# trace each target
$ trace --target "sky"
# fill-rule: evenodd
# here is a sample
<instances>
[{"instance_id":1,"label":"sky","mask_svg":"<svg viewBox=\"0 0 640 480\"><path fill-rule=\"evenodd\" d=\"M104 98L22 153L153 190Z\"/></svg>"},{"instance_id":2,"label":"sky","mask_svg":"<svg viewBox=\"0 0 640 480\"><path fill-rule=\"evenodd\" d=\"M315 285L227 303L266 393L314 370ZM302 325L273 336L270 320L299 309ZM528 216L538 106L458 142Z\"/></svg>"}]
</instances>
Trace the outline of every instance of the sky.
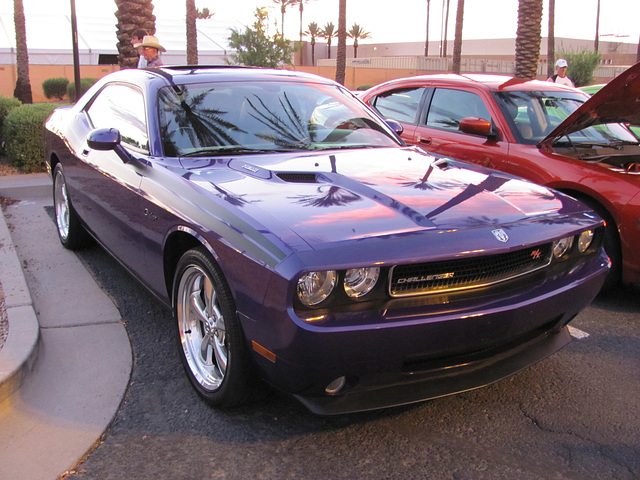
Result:
<instances>
[{"instance_id":1,"label":"sky","mask_svg":"<svg viewBox=\"0 0 640 480\"><path fill-rule=\"evenodd\" d=\"M426 34L427 0L347 0L347 28L356 22L372 37L359 43L424 42ZM516 33L518 0L465 0L463 39L514 38ZM599 37L603 41L616 40L631 43L638 43L640 36L640 0L601 0ZM555 36L593 40L595 36L597 0L556 0L555 19ZM270 29L280 28L281 18L279 6L271 0L195 0L198 8L206 7L215 14L211 20L238 25L252 25L255 9L262 6L270 8ZM303 11L303 23L305 31L310 22L315 21L321 28L328 22L338 23L338 0L308 0ZM116 8L114 0L75 0L78 16L112 15ZM446 0L429 0L429 37L433 42L441 39L444 24L443 11ZM23 0L26 15L48 11L70 11L70 0ZM178 15L184 15L184 0L153 0L155 15L159 18L174 18ZM285 36L292 40L298 39L300 22L298 7L288 9L285 18ZM453 39L454 34L457 0L450 0L450 5L447 38ZM548 0L543 0L544 6L542 26L542 35L546 37L548 23L547 10ZM0 12L7 10L12 11L12 2L1 0Z\"/></svg>"}]
</instances>

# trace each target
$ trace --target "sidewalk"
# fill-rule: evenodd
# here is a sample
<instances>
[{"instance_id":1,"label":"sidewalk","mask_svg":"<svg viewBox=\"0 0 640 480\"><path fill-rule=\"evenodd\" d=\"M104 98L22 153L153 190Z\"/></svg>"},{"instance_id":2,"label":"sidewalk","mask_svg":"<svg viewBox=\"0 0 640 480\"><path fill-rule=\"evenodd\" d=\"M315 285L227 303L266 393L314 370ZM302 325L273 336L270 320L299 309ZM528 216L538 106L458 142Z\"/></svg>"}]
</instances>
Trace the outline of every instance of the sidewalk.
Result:
<instances>
[{"instance_id":1,"label":"sidewalk","mask_svg":"<svg viewBox=\"0 0 640 480\"><path fill-rule=\"evenodd\" d=\"M24 479L53 480L75 465L99 440L116 413L127 387L132 366L132 353L127 334L118 311L112 302L98 286L74 253L64 249L58 241L55 224L44 208L52 206L50 178L45 174L0 177L0 196L17 200L0 218L0 279L5 295L5 304L9 320L9 334L0 355L0 476L3 480Z\"/></svg>"}]
</instances>

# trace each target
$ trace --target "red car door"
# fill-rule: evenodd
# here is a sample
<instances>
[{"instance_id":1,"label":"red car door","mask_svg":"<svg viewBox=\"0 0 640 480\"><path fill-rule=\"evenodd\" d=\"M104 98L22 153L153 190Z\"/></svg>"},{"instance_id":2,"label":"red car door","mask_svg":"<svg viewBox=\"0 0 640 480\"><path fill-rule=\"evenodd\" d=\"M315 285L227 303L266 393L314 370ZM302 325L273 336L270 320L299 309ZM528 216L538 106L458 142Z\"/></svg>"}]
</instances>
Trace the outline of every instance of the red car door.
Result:
<instances>
[{"instance_id":1,"label":"red car door","mask_svg":"<svg viewBox=\"0 0 640 480\"><path fill-rule=\"evenodd\" d=\"M484 166L507 171L506 165L509 151L509 144L505 139L504 133L496 123L494 118L496 115L480 95L463 90L439 87L434 89L425 101L423 114L417 126L411 136L402 134L406 141L424 147L426 150ZM490 137L465 133L459 130L461 120L468 117L483 118L492 122L495 136Z\"/></svg>"}]
</instances>

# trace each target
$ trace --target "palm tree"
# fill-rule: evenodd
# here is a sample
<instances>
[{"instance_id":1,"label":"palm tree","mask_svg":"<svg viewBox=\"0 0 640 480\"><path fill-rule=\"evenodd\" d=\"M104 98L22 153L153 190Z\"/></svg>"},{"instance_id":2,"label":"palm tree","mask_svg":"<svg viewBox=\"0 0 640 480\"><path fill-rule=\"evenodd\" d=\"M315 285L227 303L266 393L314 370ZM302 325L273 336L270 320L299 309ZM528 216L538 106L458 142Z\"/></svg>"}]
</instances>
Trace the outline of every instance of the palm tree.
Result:
<instances>
[{"instance_id":1,"label":"palm tree","mask_svg":"<svg viewBox=\"0 0 640 480\"><path fill-rule=\"evenodd\" d=\"M353 39L354 58L357 58L358 40L361 39L366 39L371 38L371 33L364 31L360 25L356 23L354 23L351 28L347 33L348 37Z\"/></svg>"},{"instance_id":2,"label":"palm tree","mask_svg":"<svg viewBox=\"0 0 640 480\"><path fill-rule=\"evenodd\" d=\"M190 65L198 65L198 57L197 38L196 21L197 13L196 11L195 0L186 0L186 36L187 46L186 44L187 62Z\"/></svg>"},{"instance_id":3,"label":"palm tree","mask_svg":"<svg viewBox=\"0 0 640 480\"><path fill-rule=\"evenodd\" d=\"M17 76L16 85L13 96L23 103L32 104L32 94L29 76L29 65L27 44L26 35L26 21L24 11L23 0L14 0L14 19L16 38L16 50Z\"/></svg>"},{"instance_id":4,"label":"palm tree","mask_svg":"<svg viewBox=\"0 0 640 480\"><path fill-rule=\"evenodd\" d=\"M461 60L462 38L463 21L464 9L464 0L458 0L458 4L457 8L456 19L455 33L454 42L453 59L452 72L460 75L461 67Z\"/></svg>"},{"instance_id":5,"label":"palm tree","mask_svg":"<svg viewBox=\"0 0 640 480\"><path fill-rule=\"evenodd\" d=\"M316 22L311 22L308 26L308 30L303 34L311 37L310 43L311 47L312 65L315 66L315 50L316 38L320 36L321 31Z\"/></svg>"},{"instance_id":6,"label":"palm tree","mask_svg":"<svg viewBox=\"0 0 640 480\"><path fill-rule=\"evenodd\" d=\"M429 16L430 4L430 0L427 0L427 7L426 26L426 30L425 51L425 57L429 56L428 55L429 47Z\"/></svg>"},{"instance_id":7,"label":"palm tree","mask_svg":"<svg viewBox=\"0 0 640 480\"><path fill-rule=\"evenodd\" d=\"M543 5L543 0L519 0L515 60L516 60L515 73L516 77L527 79L535 79L537 72L541 37L541 24Z\"/></svg>"},{"instance_id":8,"label":"palm tree","mask_svg":"<svg viewBox=\"0 0 640 480\"><path fill-rule=\"evenodd\" d=\"M346 59L346 39L347 35L346 24L346 4L347 0L339 0L339 10L338 33L338 43L336 63L336 76L335 80L344 86L345 81Z\"/></svg>"},{"instance_id":9,"label":"palm tree","mask_svg":"<svg viewBox=\"0 0 640 480\"><path fill-rule=\"evenodd\" d=\"M150 35L155 34L155 15L153 15L153 7L152 0L115 0L117 7L115 14L118 23L116 24L117 30L116 34L118 40L117 47L119 54L119 64L121 68L136 68L139 57L137 51L133 46L131 41L132 35L137 29L143 29Z\"/></svg>"},{"instance_id":10,"label":"palm tree","mask_svg":"<svg viewBox=\"0 0 640 480\"><path fill-rule=\"evenodd\" d=\"M300 21L300 43L302 43L303 31L303 16L304 4L312 0L296 0L297 4L299 5Z\"/></svg>"},{"instance_id":11,"label":"palm tree","mask_svg":"<svg viewBox=\"0 0 640 480\"><path fill-rule=\"evenodd\" d=\"M450 0L446 0L446 12L444 22L443 43L442 51L441 56L446 58L447 54L447 40L448 22L449 14Z\"/></svg>"},{"instance_id":12,"label":"palm tree","mask_svg":"<svg viewBox=\"0 0 640 480\"><path fill-rule=\"evenodd\" d=\"M281 34L284 38L284 19L286 11L286 9L290 6L292 6L298 3L298 0L273 0L273 3L280 5L281 19Z\"/></svg>"},{"instance_id":13,"label":"palm tree","mask_svg":"<svg viewBox=\"0 0 640 480\"><path fill-rule=\"evenodd\" d=\"M548 30L547 51L547 77L550 77L555 74L554 63L555 65L555 35L554 31L555 27L555 0L549 0L548 8L549 8Z\"/></svg>"},{"instance_id":14,"label":"palm tree","mask_svg":"<svg viewBox=\"0 0 640 480\"><path fill-rule=\"evenodd\" d=\"M328 22L325 26L320 32L318 37L327 39L327 55L330 60L331 56L331 40L337 36L333 22Z\"/></svg>"}]
</instances>

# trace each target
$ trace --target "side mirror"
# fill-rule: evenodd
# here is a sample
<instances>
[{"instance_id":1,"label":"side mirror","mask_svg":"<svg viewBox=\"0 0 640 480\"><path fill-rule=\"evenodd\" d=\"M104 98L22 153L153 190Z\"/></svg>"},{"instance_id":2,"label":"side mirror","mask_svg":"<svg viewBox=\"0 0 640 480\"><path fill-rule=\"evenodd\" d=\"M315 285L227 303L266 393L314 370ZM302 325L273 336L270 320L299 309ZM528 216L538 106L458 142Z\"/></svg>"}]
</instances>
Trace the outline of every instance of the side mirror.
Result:
<instances>
[{"instance_id":1,"label":"side mirror","mask_svg":"<svg viewBox=\"0 0 640 480\"><path fill-rule=\"evenodd\" d=\"M461 120L459 126L459 130L464 133L483 136L489 138L495 138L497 137L496 133L492 130L492 126L491 122L483 118L475 117L466 117Z\"/></svg>"},{"instance_id":2,"label":"side mirror","mask_svg":"<svg viewBox=\"0 0 640 480\"><path fill-rule=\"evenodd\" d=\"M385 119L385 121L390 128L398 135L402 134L404 130L403 126L398 122L396 120L390 119Z\"/></svg>"},{"instance_id":3,"label":"side mirror","mask_svg":"<svg viewBox=\"0 0 640 480\"><path fill-rule=\"evenodd\" d=\"M125 164L131 161L132 157L129 153L121 144L121 134L116 128L103 128L91 131L87 138L87 144L91 149L101 151L108 151L113 150Z\"/></svg>"}]
</instances>

